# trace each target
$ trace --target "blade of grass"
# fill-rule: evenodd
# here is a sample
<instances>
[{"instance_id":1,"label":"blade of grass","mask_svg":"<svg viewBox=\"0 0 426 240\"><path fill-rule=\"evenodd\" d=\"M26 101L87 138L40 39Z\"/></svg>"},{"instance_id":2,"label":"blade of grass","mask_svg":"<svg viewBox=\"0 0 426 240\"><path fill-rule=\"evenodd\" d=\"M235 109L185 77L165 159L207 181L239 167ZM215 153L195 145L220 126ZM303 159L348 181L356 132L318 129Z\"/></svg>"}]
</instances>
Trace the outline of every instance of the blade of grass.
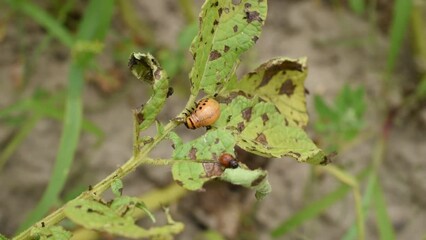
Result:
<instances>
[{"instance_id":1,"label":"blade of grass","mask_svg":"<svg viewBox=\"0 0 426 240\"><path fill-rule=\"evenodd\" d=\"M352 10L353 11L357 14L361 15L362 14L365 12L365 5L364 0L349 0L349 5Z\"/></svg>"},{"instance_id":2,"label":"blade of grass","mask_svg":"<svg viewBox=\"0 0 426 240\"><path fill-rule=\"evenodd\" d=\"M24 125L20 127L18 132L14 135L12 139L3 150L0 155L0 172L9 158L21 144L32 130L41 118L39 114L35 114L34 116L31 116L28 120L24 121Z\"/></svg>"},{"instance_id":3,"label":"blade of grass","mask_svg":"<svg viewBox=\"0 0 426 240\"><path fill-rule=\"evenodd\" d=\"M394 4L394 14L390 30L390 48L388 53L386 71L386 80L393 71L396 63L396 60L400 51L401 47L406 31L408 27L408 22L410 18L410 14L412 9L412 0L396 0Z\"/></svg>"},{"instance_id":4,"label":"blade of grass","mask_svg":"<svg viewBox=\"0 0 426 240\"><path fill-rule=\"evenodd\" d=\"M362 203L362 207L364 212L368 212L371 202L375 187L375 182L377 178L376 176L376 172L374 171L370 171L368 175L368 177L366 189L363 196ZM357 228L355 222L347 231L343 237L342 240L351 240L356 239L357 233Z\"/></svg>"},{"instance_id":5,"label":"blade of grass","mask_svg":"<svg viewBox=\"0 0 426 240\"><path fill-rule=\"evenodd\" d=\"M351 187L345 184L343 184L332 192L326 195L318 200L314 201L296 213L288 219L281 224L271 232L271 236L275 238L283 235L294 229L312 218L316 217L328 208L341 199L351 190ZM357 177L358 181L359 180L363 179L371 170L370 166L361 172Z\"/></svg>"},{"instance_id":6,"label":"blade of grass","mask_svg":"<svg viewBox=\"0 0 426 240\"><path fill-rule=\"evenodd\" d=\"M85 53L81 53L74 56L70 67L70 71L68 79L68 90L66 102L65 119L58 152L53 172L49 184L40 201L18 230L21 231L31 225L46 214L53 203L57 202L60 193L66 181L68 173L72 163L77 146L81 127L82 117L82 102L81 98L84 82L84 72L93 56L92 54ZM77 35L79 40L99 40L104 38L108 30L113 11L113 0L92 0L89 3L84 14L84 17L79 27L79 31Z\"/></svg>"},{"instance_id":7,"label":"blade of grass","mask_svg":"<svg viewBox=\"0 0 426 240\"><path fill-rule=\"evenodd\" d=\"M74 39L72 35L54 18L45 11L30 1L20 0L7 0L7 3L14 8L22 12L30 17L39 24L47 29L47 31L54 36L59 40L66 46L71 48L73 45Z\"/></svg>"},{"instance_id":8,"label":"blade of grass","mask_svg":"<svg viewBox=\"0 0 426 240\"><path fill-rule=\"evenodd\" d=\"M387 212L387 205L386 203L381 185L378 179L376 181L373 200L375 208L376 218L378 228L380 237L380 239L385 240L392 240L396 239L394 230L391 221Z\"/></svg>"},{"instance_id":9,"label":"blade of grass","mask_svg":"<svg viewBox=\"0 0 426 240\"><path fill-rule=\"evenodd\" d=\"M354 177L342 170L333 165L329 165L324 167L325 170L329 173L334 176L342 182L346 184L351 187L353 191L355 204L356 214L356 227L358 238L359 239L365 239L365 226L364 228L365 222L365 217L364 211L362 205L361 195L358 182Z\"/></svg>"}]
</instances>

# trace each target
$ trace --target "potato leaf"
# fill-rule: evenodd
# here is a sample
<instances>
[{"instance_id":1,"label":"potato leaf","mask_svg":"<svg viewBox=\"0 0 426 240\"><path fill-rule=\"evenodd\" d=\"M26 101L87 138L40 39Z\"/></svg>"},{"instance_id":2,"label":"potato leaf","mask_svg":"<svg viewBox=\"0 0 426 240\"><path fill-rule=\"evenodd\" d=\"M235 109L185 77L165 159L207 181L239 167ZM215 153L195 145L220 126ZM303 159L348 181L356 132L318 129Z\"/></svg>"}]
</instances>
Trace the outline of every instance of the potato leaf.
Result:
<instances>
[{"instance_id":1,"label":"potato leaf","mask_svg":"<svg viewBox=\"0 0 426 240\"><path fill-rule=\"evenodd\" d=\"M174 180L180 184L180 185L189 190L197 190L201 189L204 183L221 175L224 171L218 161L219 156L224 152L232 154L234 153L235 140L233 135L229 131L223 130L210 130L203 136L187 143L176 145L173 155L173 159L177 160L175 164L173 164L172 171Z\"/></svg>"},{"instance_id":2,"label":"potato leaf","mask_svg":"<svg viewBox=\"0 0 426 240\"><path fill-rule=\"evenodd\" d=\"M75 223L83 226L88 229L107 232L111 234L122 236L128 238L138 239L144 237L149 237L161 235L177 234L183 230L183 224L175 221L173 224L169 224L162 227L153 227L149 229L144 229L136 225L133 218L129 216L121 216L121 214L114 209L98 201L82 199L78 199L70 202L65 206L64 213L69 219Z\"/></svg>"},{"instance_id":3,"label":"potato leaf","mask_svg":"<svg viewBox=\"0 0 426 240\"><path fill-rule=\"evenodd\" d=\"M59 226L49 226L51 227L46 227L38 228L40 227L34 228L32 228L31 233L31 235L32 239L49 240L66 240L71 239L72 234L68 231L66 231L63 227Z\"/></svg>"},{"instance_id":4,"label":"potato leaf","mask_svg":"<svg viewBox=\"0 0 426 240\"><path fill-rule=\"evenodd\" d=\"M267 12L267 1L249 0L234 1L232 0L207 0L203 6L199 17L200 21L200 29L198 34L194 39L190 49L194 59L194 64L190 76L192 87L191 91L194 95L200 90L204 90L209 96L216 92L219 85L226 83L233 73L238 63L238 59L240 55L254 45L259 37Z\"/></svg>"},{"instance_id":5,"label":"potato leaf","mask_svg":"<svg viewBox=\"0 0 426 240\"><path fill-rule=\"evenodd\" d=\"M150 99L139 109L134 112L135 116L139 123L139 127L141 131L145 129L150 126L154 121L156 117L161 111L169 92L169 79L165 71L161 67L155 58L151 54L147 53L133 53L129 60L129 67L134 76L152 85L153 93Z\"/></svg>"},{"instance_id":6,"label":"potato leaf","mask_svg":"<svg viewBox=\"0 0 426 240\"><path fill-rule=\"evenodd\" d=\"M324 164L328 162L328 159L324 152L316 146L304 131L299 126L291 125L277 109L273 103L261 101L258 97L248 98L240 95L233 98L229 104L221 104L222 113L219 119L213 126L222 129L230 130L234 135L238 145L245 150L261 156L270 157L280 157L287 156L292 157L301 162L307 162L313 164Z\"/></svg>"},{"instance_id":7,"label":"potato leaf","mask_svg":"<svg viewBox=\"0 0 426 240\"><path fill-rule=\"evenodd\" d=\"M256 192L255 196L259 200L263 199L265 196L271 192L271 187L267 179L267 172L263 170L258 169L254 170L245 169L240 167L235 169L228 169L221 175L220 179L234 184L243 186L249 188L254 189Z\"/></svg>"},{"instance_id":8,"label":"potato leaf","mask_svg":"<svg viewBox=\"0 0 426 240\"><path fill-rule=\"evenodd\" d=\"M281 58L273 59L261 65L254 71L246 75L239 81L232 81L227 87L228 91L239 90L251 95L256 95L260 97L264 100L275 104L279 111L283 115L287 125L305 126L308 121L308 117L306 107L305 91L304 84L307 74L306 58L295 59Z\"/></svg>"}]
</instances>

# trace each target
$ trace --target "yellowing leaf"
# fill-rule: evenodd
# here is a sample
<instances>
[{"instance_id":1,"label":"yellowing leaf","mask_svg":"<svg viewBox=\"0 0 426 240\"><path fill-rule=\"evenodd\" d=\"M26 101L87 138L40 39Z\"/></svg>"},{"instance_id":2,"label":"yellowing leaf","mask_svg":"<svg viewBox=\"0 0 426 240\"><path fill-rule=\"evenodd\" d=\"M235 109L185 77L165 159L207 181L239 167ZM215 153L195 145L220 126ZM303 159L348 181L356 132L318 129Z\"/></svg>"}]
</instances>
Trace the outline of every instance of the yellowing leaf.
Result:
<instances>
[{"instance_id":1,"label":"yellowing leaf","mask_svg":"<svg viewBox=\"0 0 426 240\"><path fill-rule=\"evenodd\" d=\"M215 93L219 85L226 83L233 73L237 65L240 54L249 49L258 40L267 12L267 0L243 0L239 1L227 0L207 0L204 4L199 17L200 23L200 29L198 34L194 39L191 46L191 52L195 61L190 76L193 94L198 93L199 90L204 90L207 94L211 95Z\"/></svg>"},{"instance_id":2,"label":"yellowing leaf","mask_svg":"<svg viewBox=\"0 0 426 240\"><path fill-rule=\"evenodd\" d=\"M262 98L263 100L268 101L276 105L276 106L287 121L287 125L305 126L308 121L306 106L304 82L307 75L306 58L296 59L278 58L269 61L261 65L254 71L246 75L239 81L234 81L227 87L229 91L236 90L240 90L250 95L256 95Z\"/></svg>"},{"instance_id":3,"label":"yellowing leaf","mask_svg":"<svg viewBox=\"0 0 426 240\"><path fill-rule=\"evenodd\" d=\"M234 152L235 140L233 135L229 131L223 130L209 130L206 134L199 138L187 143L177 145L173 154L173 159L177 160L175 164L173 164L172 171L174 180L178 182L182 186L189 190L197 190L201 189L204 183L219 176L223 173L223 168L218 162L219 156L223 153L228 153L233 154Z\"/></svg>"},{"instance_id":4,"label":"yellowing leaf","mask_svg":"<svg viewBox=\"0 0 426 240\"><path fill-rule=\"evenodd\" d=\"M228 104L221 104L222 113L219 119L213 126L222 129L227 129L232 131L237 141L237 145L245 150L261 156L270 157L277 157L290 156L302 162L307 162L313 164L324 164L328 162L328 159L324 152L315 145L304 131L304 130L295 125L290 125L283 116L276 108L273 103L261 101L257 97L250 99L243 96L237 96Z\"/></svg>"}]
</instances>

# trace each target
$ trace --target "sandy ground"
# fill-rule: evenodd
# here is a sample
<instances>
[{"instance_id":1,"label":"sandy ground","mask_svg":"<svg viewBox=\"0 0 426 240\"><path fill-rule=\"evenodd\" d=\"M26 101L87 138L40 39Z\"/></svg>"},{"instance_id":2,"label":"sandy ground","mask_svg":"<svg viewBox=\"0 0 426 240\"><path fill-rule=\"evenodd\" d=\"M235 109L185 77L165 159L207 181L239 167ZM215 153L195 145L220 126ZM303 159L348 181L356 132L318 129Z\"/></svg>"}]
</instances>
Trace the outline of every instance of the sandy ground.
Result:
<instances>
[{"instance_id":1,"label":"sandy ground","mask_svg":"<svg viewBox=\"0 0 426 240\"><path fill-rule=\"evenodd\" d=\"M331 101L345 83L355 86L362 85L366 87L368 106L365 132L377 133L381 118L375 108L380 91L381 71L385 61L387 41L370 26L364 19L354 16L344 10L334 10L315 1L270 1L268 17L261 37L254 48L244 57L250 61L242 65L240 71L246 72L268 59L279 56L298 57L307 56L309 60L309 75L306 85L311 93L308 97L308 106L312 122L315 118L311 96L318 94ZM317 180L314 184L310 183L311 166L288 159L268 159L269 179L274 191L263 201L256 203L252 192L220 183L208 184L206 193L190 193L172 207L175 218L186 223L186 230L177 239L190 239L207 228L216 229L230 239L235 239L237 232L246 231L252 234L250 239L269 239L269 232L281 222L313 199L333 190L340 183L331 176L325 176ZM105 138L99 146L91 133L83 132L67 187L93 184L102 179L131 156L132 140L132 122L130 109L137 106L147 98L142 85L133 79L125 81L121 90L111 95L102 94L92 85L87 85L84 93L85 115L105 132ZM426 171L426 135L416 130L425 123L411 117L408 123L395 127L391 133L388 147L380 174L386 197L390 216L397 232L397 239L419 239L426 234L422 223L426 222L426 202L423 194L426 189L424 178ZM57 150L62 124L56 120L42 119L10 159L0 174L0 232L9 236L13 234L19 224L36 204L48 182ZM41 39L42 32L31 24L31 38L17 40L17 31L10 27L0 45L0 109L30 94L35 88L40 87L51 92L60 91L66 84L68 57L61 57L64 53L60 46L54 46L39 58L24 92L18 92L13 85L13 78L19 75L23 57L17 53L20 43L30 47ZM281 239L339 239L355 219L352 194L343 199L318 218L310 221L300 228ZM179 30L185 23L174 0L149 3L145 1L138 1L141 19L150 23L160 44L173 47ZM140 169L125 179L125 193L132 195L139 195L156 187L166 186L171 180L170 169L162 167L149 167ZM335 158L336 164L347 167L348 171L355 173L367 165L371 160L374 140L367 138ZM173 95L159 119L166 120L172 118L184 106L184 93ZM3 150L14 129L0 120L0 145ZM154 157L167 157L171 150L169 144L164 144L152 152ZM180 126L176 131L188 140L201 131L190 132ZM367 224L367 239L377 239L377 229ZM240 218L248 223L239 229ZM308 198L305 191L310 185L311 191ZM373 214L369 214L369 223L373 223ZM114 42L115 36L110 36L108 42ZM196 1L196 6L200 7L200 1ZM123 61L122 68L128 67Z\"/></svg>"}]
</instances>

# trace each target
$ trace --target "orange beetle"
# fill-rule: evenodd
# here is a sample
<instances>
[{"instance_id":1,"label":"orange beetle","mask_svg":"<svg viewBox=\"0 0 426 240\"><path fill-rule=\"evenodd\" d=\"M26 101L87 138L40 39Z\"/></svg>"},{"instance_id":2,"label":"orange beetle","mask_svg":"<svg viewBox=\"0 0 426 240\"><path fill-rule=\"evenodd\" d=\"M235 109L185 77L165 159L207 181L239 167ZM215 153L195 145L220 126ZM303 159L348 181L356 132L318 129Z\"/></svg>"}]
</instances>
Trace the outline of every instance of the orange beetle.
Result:
<instances>
[{"instance_id":1,"label":"orange beetle","mask_svg":"<svg viewBox=\"0 0 426 240\"><path fill-rule=\"evenodd\" d=\"M226 153L224 153L219 157L219 161L222 166L226 168L231 168L235 169L235 168L239 167L238 161L230 154Z\"/></svg>"},{"instance_id":2,"label":"orange beetle","mask_svg":"<svg viewBox=\"0 0 426 240\"><path fill-rule=\"evenodd\" d=\"M204 98L199 101L196 105L196 107L185 120L185 126L190 129L194 129L202 127L207 127L215 123L220 116L220 107L219 103L215 100L211 98Z\"/></svg>"}]
</instances>

